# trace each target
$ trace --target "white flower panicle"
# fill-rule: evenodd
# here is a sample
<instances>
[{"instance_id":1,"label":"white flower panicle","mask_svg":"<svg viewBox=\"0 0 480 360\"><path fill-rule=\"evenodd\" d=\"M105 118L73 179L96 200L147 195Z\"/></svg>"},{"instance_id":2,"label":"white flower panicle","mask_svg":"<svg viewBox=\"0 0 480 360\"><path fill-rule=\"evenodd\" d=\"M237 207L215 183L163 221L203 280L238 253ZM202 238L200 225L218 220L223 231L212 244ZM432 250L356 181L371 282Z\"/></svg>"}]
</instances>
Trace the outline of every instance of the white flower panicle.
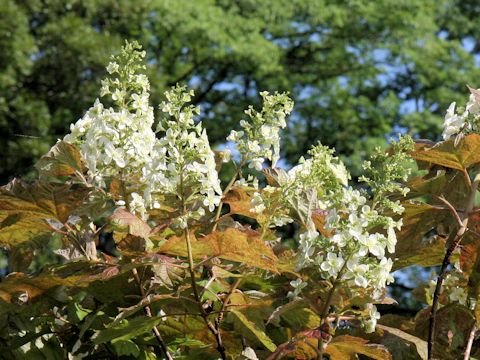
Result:
<instances>
[{"instance_id":1,"label":"white flower panicle","mask_svg":"<svg viewBox=\"0 0 480 360\"><path fill-rule=\"evenodd\" d=\"M376 323L377 325L377 320L380 319L381 315L377 310L376 306L372 304L367 304L368 316L367 318L363 319L362 323L366 333L371 333L375 331Z\"/></svg>"},{"instance_id":2,"label":"white flower panicle","mask_svg":"<svg viewBox=\"0 0 480 360\"><path fill-rule=\"evenodd\" d=\"M293 101L284 93L276 93L271 95L267 92L260 92L263 99L263 107L260 112L256 111L251 105L244 113L250 118L250 121L241 120L240 124L243 130L239 131L232 130L227 140L235 143L243 161L248 162L250 167L260 170L266 158L272 162L272 167L275 167L280 157L280 138L279 134L280 130L286 127L286 118L291 112L293 108Z\"/></svg>"},{"instance_id":3,"label":"white flower panicle","mask_svg":"<svg viewBox=\"0 0 480 360\"><path fill-rule=\"evenodd\" d=\"M283 226L295 220L290 214L292 206L298 210L305 207L301 204L309 204L307 208L319 210L324 210L333 205L341 192L342 188L346 185L350 176L342 162L333 156L334 151L320 144L309 150L311 158L307 159L301 158L298 165L294 167L287 173L282 170L276 169L277 177L280 187L267 186L255 193L251 203L251 211L258 214L262 214L263 224L269 227ZM307 209L306 214L301 215L306 228L312 230L314 227ZM265 209L270 210L264 214Z\"/></svg>"},{"instance_id":4,"label":"white flower panicle","mask_svg":"<svg viewBox=\"0 0 480 360\"><path fill-rule=\"evenodd\" d=\"M464 110L457 114L455 110L456 106L456 102L451 103L447 110L444 120L442 136L444 140L448 140L455 136L479 131L480 109L480 90L470 88L471 94Z\"/></svg>"},{"instance_id":5,"label":"white flower panicle","mask_svg":"<svg viewBox=\"0 0 480 360\"><path fill-rule=\"evenodd\" d=\"M199 202L212 211L219 205L222 192L216 166L214 154L210 147L206 132L201 123L195 123L194 116L199 113L199 109L192 105L188 105L193 95L193 91L187 91L185 87L177 86L166 93L167 100L161 106L162 111L167 114L167 118L160 122L157 130L165 135L157 141L152 152L152 159L144 169L143 179L150 185L145 194L147 199L154 193L184 197L188 189L190 203Z\"/></svg>"},{"instance_id":6,"label":"white flower panicle","mask_svg":"<svg viewBox=\"0 0 480 360\"><path fill-rule=\"evenodd\" d=\"M449 302L456 302L462 305L466 306L467 304L468 296L466 288L467 280L464 274L461 269L458 260L452 269L447 274L443 282L441 287L440 294L447 294L447 298ZM428 294L430 297L430 306L431 304L431 299L433 299L434 292L437 284L437 279L435 279L430 281L428 290ZM439 304L440 306L443 304Z\"/></svg>"},{"instance_id":7,"label":"white flower panicle","mask_svg":"<svg viewBox=\"0 0 480 360\"><path fill-rule=\"evenodd\" d=\"M153 108L148 105L149 93L149 82L145 76L137 73L143 66L137 64L145 55L137 43L127 43L123 49L121 54L113 58L107 69L112 76L102 81L102 96L110 95L114 106L106 108L98 98L94 104L80 120L70 126L71 133L65 136L64 140L79 146L81 152L86 162L90 175L98 185L105 186L105 180L112 177L119 177L127 179L140 173L143 167L148 160L155 141L155 135L151 128L154 120Z\"/></svg>"},{"instance_id":8,"label":"white flower panicle","mask_svg":"<svg viewBox=\"0 0 480 360\"><path fill-rule=\"evenodd\" d=\"M349 175L341 161L333 155L333 151L321 145L317 145L310 152L311 158L306 160L302 159L299 165L288 171L288 179L282 186L285 200L304 195L313 190L316 194L315 202L310 205L314 212L320 210L324 215L324 233L317 232L311 220L305 224L306 231L299 236L299 256L297 264L297 270L308 267L316 267L328 278L335 279L360 288L372 287L372 298L378 298L383 294L385 286L394 280L390 273L393 263L388 254L394 254L396 242L396 230L401 229L402 223L383 213L393 210L400 213L404 210L398 202L388 200L388 194L395 192L406 192L396 181L404 178L408 171L400 170L398 165L407 159L406 153L411 149L412 143L410 138L400 138L399 142L393 145L394 154L390 156L377 152L366 166L367 174L363 179L371 188L372 196L348 186Z\"/></svg>"},{"instance_id":9,"label":"white flower panicle","mask_svg":"<svg viewBox=\"0 0 480 360\"><path fill-rule=\"evenodd\" d=\"M170 117L159 124L158 131L163 132L163 137L157 139L152 127L154 120L153 108L149 104L149 82L147 76L138 72L146 68L141 63L146 54L137 42L125 44L120 55L113 57L106 70L111 75L102 82L101 96L110 96L113 106L107 108L97 99L93 107L75 124L71 124L71 132L63 140L77 145L86 161L90 176L98 186L104 187L110 179L117 178L126 183L133 182L141 191L128 194L128 198L115 201L118 206L128 205L131 211L139 215L144 219L148 218L148 209L160 207L159 199L160 195L182 196L181 191L188 191L190 201L195 203L195 216L202 216L204 210L198 206L205 206L211 211L220 204L221 190L213 152L210 147L206 131L202 128L201 123L195 124L193 117L199 113L198 108L186 105L191 99L193 92L188 92L185 87L177 86L165 94L167 99L160 107Z\"/></svg>"}]
</instances>

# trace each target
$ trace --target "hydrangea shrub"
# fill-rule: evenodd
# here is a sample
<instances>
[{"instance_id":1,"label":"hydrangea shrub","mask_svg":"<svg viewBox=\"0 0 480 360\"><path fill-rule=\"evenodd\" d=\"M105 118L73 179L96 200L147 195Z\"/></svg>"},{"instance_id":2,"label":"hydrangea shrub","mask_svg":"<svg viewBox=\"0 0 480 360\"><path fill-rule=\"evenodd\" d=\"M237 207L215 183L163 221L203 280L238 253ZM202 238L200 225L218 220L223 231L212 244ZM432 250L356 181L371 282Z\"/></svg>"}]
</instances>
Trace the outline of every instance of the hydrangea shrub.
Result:
<instances>
[{"instance_id":1,"label":"hydrangea shrub","mask_svg":"<svg viewBox=\"0 0 480 360\"><path fill-rule=\"evenodd\" d=\"M285 93L259 93L264 105L259 110L249 106L240 122L241 130L233 130L226 140L236 151L213 151L206 132L197 118L201 110L192 104L194 92L179 84L166 92L157 120L149 100L149 80L143 73L145 53L136 42L128 43L107 66L108 77L102 82L101 97L37 164L38 180L28 183L17 178L0 189L0 244L8 253L10 274L0 282L0 345L9 358L87 359L104 358L174 359L351 359L355 358L392 359L408 351L412 359L454 358L475 353L476 322L480 320L478 305L480 265L478 219L475 197L480 179L478 172L480 141L476 125L480 96L475 89L462 115L454 114L455 103L447 110L443 141L437 144L402 136L392 143L388 152L377 149L364 164L364 175L354 182L345 166L332 150L318 143L288 171L277 167L280 157L280 131L285 128L294 103ZM427 266L442 265L437 278L417 291L427 306L414 318L381 316L378 306L394 303L387 290L394 270L414 265ZM35 260L47 251L51 256L44 267L36 270ZM419 168L412 177L413 158ZM220 179L222 174L231 176L223 185Z\"/></svg>"}]
</instances>

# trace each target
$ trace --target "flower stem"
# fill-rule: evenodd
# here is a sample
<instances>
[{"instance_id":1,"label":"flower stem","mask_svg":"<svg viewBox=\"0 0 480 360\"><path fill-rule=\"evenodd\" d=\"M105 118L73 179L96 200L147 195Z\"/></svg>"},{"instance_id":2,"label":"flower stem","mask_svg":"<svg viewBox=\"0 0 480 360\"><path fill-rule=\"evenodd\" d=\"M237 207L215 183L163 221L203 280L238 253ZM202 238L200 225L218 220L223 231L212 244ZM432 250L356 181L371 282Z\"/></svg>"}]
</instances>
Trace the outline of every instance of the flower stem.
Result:
<instances>
[{"instance_id":1,"label":"flower stem","mask_svg":"<svg viewBox=\"0 0 480 360\"><path fill-rule=\"evenodd\" d=\"M464 355L464 360L468 360L470 359L470 355L472 348L473 342L475 338L475 333L476 335L477 328L476 324L474 324L470 332L467 344Z\"/></svg>"},{"instance_id":2,"label":"flower stem","mask_svg":"<svg viewBox=\"0 0 480 360\"><path fill-rule=\"evenodd\" d=\"M173 358L169 352L167 347L161 335L161 334L156 326L153 326L152 331L163 352L168 360L173 360ZM134 268L133 270L132 268L132 273L139 288L142 298L142 300L145 299L145 292L142 286L141 281L136 268ZM147 304L144 308L146 315L151 318L152 316L152 312L151 308L149 304Z\"/></svg>"},{"instance_id":3,"label":"flower stem","mask_svg":"<svg viewBox=\"0 0 480 360\"><path fill-rule=\"evenodd\" d=\"M320 323L320 334L322 334L321 328L324 323L328 322L328 315L330 306L333 299L333 296L339 283L345 269L347 261L345 261L337 276L332 284L332 287L329 292L322 311ZM321 335L318 341L318 349L317 360L323 360L323 353L324 349L323 344L323 339Z\"/></svg>"},{"instance_id":4,"label":"flower stem","mask_svg":"<svg viewBox=\"0 0 480 360\"><path fill-rule=\"evenodd\" d=\"M214 336L216 340L217 344L217 350L220 355L222 360L226 360L227 358L220 331L216 329L212 322L208 318L208 314L205 310L202 305L201 298L198 291L197 286L195 279L195 266L193 258L192 246L190 236L188 225L188 221L186 218L185 221L186 225L184 229L184 234L186 242L187 250L188 262L189 266L188 267L192 289L195 301L199 308L200 313L209 330ZM182 216L185 217L187 213L187 210L184 198L183 172L181 172L180 179L180 184Z\"/></svg>"},{"instance_id":5,"label":"flower stem","mask_svg":"<svg viewBox=\"0 0 480 360\"><path fill-rule=\"evenodd\" d=\"M230 181L225 188L222 194L222 200L221 200L219 205L218 205L216 214L214 220L214 224L211 232L215 231L218 225L218 221L220 217L223 206L223 197L230 191L239 175L240 175L242 166L243 166L245 161L244 162L243 158L237 167L234 175L231 179Z\"/></svg>"}]
</instances>

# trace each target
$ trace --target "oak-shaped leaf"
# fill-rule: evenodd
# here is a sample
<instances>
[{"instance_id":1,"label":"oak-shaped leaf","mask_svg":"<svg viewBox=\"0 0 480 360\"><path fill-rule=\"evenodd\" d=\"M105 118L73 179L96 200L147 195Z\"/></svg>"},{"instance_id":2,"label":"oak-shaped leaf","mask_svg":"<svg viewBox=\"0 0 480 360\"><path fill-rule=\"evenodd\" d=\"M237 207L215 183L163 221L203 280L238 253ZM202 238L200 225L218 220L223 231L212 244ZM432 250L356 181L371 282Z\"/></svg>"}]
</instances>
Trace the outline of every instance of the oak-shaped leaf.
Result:
<instances>
[{"instance_id":1,"label":"oak-shaped leaf","mask_svg":"<svg viewBox=\"0 0 480 360\"><path fill-rule=\"evenodd\" d=\"M68 286L78 285L78 282L83 276L72 276L67 278L63 278L53 274L43 274L36 276L29 276L22 273L10 273L0 284L0 299L8 303L12 302L17 303L21 302L26 303L59 285Z\"/></svg>"},{"instance_id":2,"label":"oak-shaped leaf","mask_svg":"<svg viewBox=\"0 0 480 360\"><path fill-rule=\"evenodd\" d=\"M223 201L224 203L229 205L230 209L230 214L233 215L234 214L241 215L252 218L256 218L257 214L254 212L250 211L252 207L251 202L255 189L251 188L243 187L234 187L224 196Z\"/></svg>"},{"instance_id":3,"label":"oak-shaped leaf","mask_svg":"<svg viewBox=\"0 0 480 360\"><path fill-rule=\"evenodd\" d=\"M230 309L229 314L234 320L234 327L241 333L242 333L247 337L256 339L259 342L266 348L270 351L275 352L276 346L270 338L266 335L264 330L255 322L250 319L242 312L234 309Z\"/></svg>"},{"instance_id":4,"label":"oak-shaped leaf","mask_svg":"<svg viewBox=\"0 0 480 360\"><path fill-rule=\"evenodd\" d=\"M54 231L52 224L63 224L67 222L70 216L76 213L88 196L90 189L79 185L55 184L39 181L32 183L27 183L21 180L16 179L0 188L0 245L10 247L35 238L41 235Z\"/></svg>"},{"instance_id":5,"label":"oak-shaped leaf","mask_svg":"<svg viewBox=\"0 0 480 360\"><path fill-rule=\"evenodd\" d=\"M275 272L278 272L276 265L277 259L272 249L263 241L259 232L248 228L228 228L224 231L215 231L205 236L197 238L192 231L190 238L193 258L201 260L210 257L216 257L227 260L243 263L255 267ZM183 236L172 236L159 245L155 250L159 253L181 256L188 256L186 240ZM153 239L156 239L154 234Z\"/></svg>"},{"instance_id":6,"label":"oak-shaped leaf","mask_svg":"<svg viewBox=\"0 0 480 360\"><path fill-rule=\"evenodd\" d=\"M93 340L94 344L99 344L112 341L127 341L140 335L148 333L152 330L152 328L165 320L161 317L156 317L139 316L129 319L125 319L119 324L115 323L110 327L108 327L98 333Z\"/></svg>"},{"instance_id":7,"label":"oak-shaped leaf","mask_svg":"<svg viewBox=\"0 0 480 360\"><path fill-rule=\"evenodd\" d=\"M36 168L41 178L46 177L58 177L69 176L76 173L83 174L86 170L85 163L78 149L73 145L64 141L59 141L52 147L48 153L41 157L39 161L35 165Z\"/></svg>"},{"instance_id":8,"label":"oak-shaped leaf","mask_svg":"<svg viewBox=\"0 0 480 360\"><path fill-rule=\"evenodd\" d=\"M148 224L138 217L125 209L126 208L119 208L115 209L114 213L108 218L109 226L106 230L113 230L113 237L118 249L125 253L144 252L149 248L151 243L149 237L152 230Z\"/></svg>"},{"instance_id":9,"label":"oak-shaped leaf","mask_svg":"<svg viewBox=\"0 0 480 360\"><path fill-rule=\"evenodd\" d=\"M397 235L398 242L396 246L394 268L395 270L412 265L425 266L433 266L441 264L443 260L445 252L445 245L446 239L438 233L439 225L446 219L451 217L450 213L446 210L424 203L413 203L409 202L404 204L405 210L403 220L403 226L401 230Z\"/></svg>"},{"instance_id":10,"label":"oak-shaped leaf","mask_svg":"<svg viewBox=\"0 0 480 360\"><path fill-rule=\"evenodd\" d=\"M364 355L372 359L383 360L392 359L392 356L384 345L377 344L373 344L366 340L365 339L348 335L342 335L333 338L324 351L330 356L330 360L349 360L356 357L354 355Z\"/></svg>"},{"instance_id":11,"label":"oak-shaped leaf","mask_svg":"<svg viewBox=\"0 0 480 360\"><path fill-rule=\"evenodd\" d=\"M433 351L434 357L445 359L456 359L463 358L463 353L471 330L475 322L474 314L468 308L457 303L452 303L441 308L437 311L435 333L435 345ZM415 333L421 338L426 340L428 336L431 308L429 307L417 313L415 321Z\"/></svg>"},{"instance_id":12,"label":"oak-shaped leaf","mask_svg":"<svg viewBox=\"0 0 480 360\"><path fill-rule=\"evenodd\" d=\"M463 137L456 146L453 139L441 142L438 143L432 146L429 144L422 142L415 143L415 149L410 155L418 162L425 162L430 164L428 168L432 167L432 164L454 169L462 171L476 164L480 163L480 134L472 134Z\"/></svg>"},{"instance_id":13,"label":"oak-shaped leaf","mask_svg":"<svg viewBox=\"0 0 480 360\"><path fill-rule=\"evenodd\" d=\"M427 352L427 343L426 341L408 333L399 329L387 326L381 324L377 324L376 327L377 331L382 331L392 335L396 338L393 342L397 343L401 341L414 344L417 353L421 360L427 360L428 355Z\"/></svg>"}]
</instances>

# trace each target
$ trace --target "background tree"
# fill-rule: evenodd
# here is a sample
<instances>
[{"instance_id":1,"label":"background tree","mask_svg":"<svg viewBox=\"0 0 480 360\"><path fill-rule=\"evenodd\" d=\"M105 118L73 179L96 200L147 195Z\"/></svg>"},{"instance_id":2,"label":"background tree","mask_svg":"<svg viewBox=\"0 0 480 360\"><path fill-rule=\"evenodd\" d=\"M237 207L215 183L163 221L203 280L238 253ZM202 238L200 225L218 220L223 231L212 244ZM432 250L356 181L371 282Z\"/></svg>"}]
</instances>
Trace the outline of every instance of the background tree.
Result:
<instances>
[{"instance_id":1,"label":"background tree","mask_svg":"<svg viewBox=\"0 0 480 360\"><path fill-rule=\"evenodd\" d=\"M477 43L480 6L474 1L435 1L414 0L406 2L387 0L376 1L274 0L217 0L140 0L119 2L111 0L5 0L0 3L0 149L0 178L2 182L32 170L31 166L92 103L110 53L120 48L124 38L139 40L148 52L153 101L157 102L166 88L178 82L187 83L197 91L194 103L202 105L202 117L212 140L222 144L230 126L238 123L238 116L248 103L259 104L258 91L265 90L289 91L296 102L295 112L289 127L284 156L291 164L317 140L335 147L355 174L365 153L375 145L385 144L385 136L407 129L413 134L428 136L439 134L440 118L451 100L459 99L469 78L474 80L480 72L475 62L480 49Z\"/></svg>"}]
</instances>

